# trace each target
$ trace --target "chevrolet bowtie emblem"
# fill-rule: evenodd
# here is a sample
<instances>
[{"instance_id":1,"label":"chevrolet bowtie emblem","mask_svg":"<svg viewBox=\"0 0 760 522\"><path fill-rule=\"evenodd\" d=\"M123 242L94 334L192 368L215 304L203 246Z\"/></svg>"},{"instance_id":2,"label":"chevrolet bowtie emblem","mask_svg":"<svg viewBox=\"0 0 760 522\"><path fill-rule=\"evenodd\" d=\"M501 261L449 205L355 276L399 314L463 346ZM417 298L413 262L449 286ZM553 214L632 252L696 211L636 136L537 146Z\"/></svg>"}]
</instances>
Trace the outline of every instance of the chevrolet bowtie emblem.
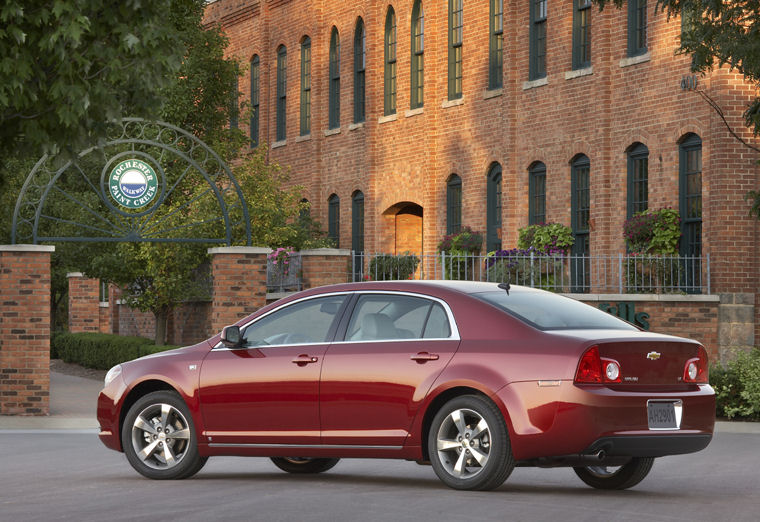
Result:
<instances>
[{"instance_id":1,"label":"chevrolet bowtie emblem","mask_svg":"<svg viewBox=\"0 0 760 522\"><path fill-rule=\"evenodd\" d=\"M658 360L661 356L661 354L657 352L653 351L651 352L649 352L646 357L650 360Z\"/></svg>"}]
</instances>

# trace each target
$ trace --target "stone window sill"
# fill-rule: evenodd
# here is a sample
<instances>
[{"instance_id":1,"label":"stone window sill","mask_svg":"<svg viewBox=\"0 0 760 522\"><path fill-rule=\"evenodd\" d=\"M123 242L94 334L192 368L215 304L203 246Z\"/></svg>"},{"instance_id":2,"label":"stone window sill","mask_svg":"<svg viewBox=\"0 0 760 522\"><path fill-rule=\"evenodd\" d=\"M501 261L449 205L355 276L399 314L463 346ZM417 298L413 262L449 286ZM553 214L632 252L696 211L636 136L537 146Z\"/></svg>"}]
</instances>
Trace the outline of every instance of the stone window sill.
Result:
<instances>
[{"instance_id":1,"label":"stone window sill","mask_svg":"<svg viewBox=\"0 0 760 522\"><path fill-rule=\"evenodd\" d=\"M296 137L295 139L296 143L307 141L310 141L311 139L311 134L309 133L310 134L301 135Z\"/></svg>"},{"instance_id":2,"label":"stone window sill","mask_svg":"<svg viewBox=\"0 0 760 522\"><path fill-rule=\"evenodd\" d=\"M358 129L362 129L364 126L365 122L361 122L357 123L353 123L349 125L348 129L349 131L353 131Z\"/></svg>"},{"instance_id":3,"label":"stone window sill","mask_svg":"<svg viewBox=\"0 0 760 522\"><path fill-rule=\"evenodd\" d=\"M450 100L444 100L442 103L441 107L444 108L448 108L463 105L464 103L464 96L461 97L456 99Z\"/></svg>"},{"instance_id":4,"label":"stone window sill","mask_svg":"<svg viewBox=\"0 0 760 522\"><path fill-rule=\"evenodd\" d=\"M535 80L529 81L524 82L522 86L523 90L527 90L547 85L548 83L548 77L544 77Z\"/></svg>"},{"instance_id":5,"label":"stone window sill","mask_svg":"<svg viewBox=\"0 0 760 522\"><path fill-rule=\"evenodd\" d=\"M591 66L581 69L577 69L565 72L565 79L568 80L580 77L592 75L593 73L593 68Z\"/></svg>"},{"instance_id":6,"label":"stone window sill","mask_svg":"<svg viewBox=\"0 0 760 522\"><path fill-rule=\"evenodd\" d=\"M637 56L629 57L620 60L620 67L623 68L650 61L651 60L651 56L649 52Z\"/></svg>"},{"instance_id":7,"label":"stone window sill","mask_svg":"<svg viewBox=\"0 0 760 522\"><path fill-rule=\"evenodd\" d=\"M340 127L337 127L337 128L325 130L324 133L325 137L330 136L338 134L340 134L341 130Z\"/></svg>"},{"instance_id":8,"label":"stone window sill","mask_svg":"<svg viewBox=\"0 0 760 522\"><path fill-rule=\"evenodd\" d=\"M286 139L284 140L272 142L271 149L274 149L282 147L286 145L287 144L287 140Z\"/></svg>"},{"instance_id":9,"label":"stone window sill","mask_svg":"<svg viewBox=\"0 0 760 522\"><path fill-rule=\"evenodd\" d=\"M503 88L497 88L495 89L485 90L483 93L483 99L490 99L496 97L502 96L503 92Z\"/></svg>"},{"instance_id":10,"label":"stone window sill","mask_svg":"<svg viewBox=\"0 0 760 522\"><path fill-rule=\"evenodd\" d=\"M397 115L398 114L395 113L387 115L378 118L378 124L382 124L397 120Z\"/></svg>"},{"instance_id":11,"label":"stone window sill","mask_svg":"<svg viewBox=\"0 0 760 522\"><path fill-rule=\"evenodd\" d=\"M419 108L407 110L405 113L405 117L410 117L422 114L424 113L424 107L419 107Z\"/></svg>"}]
</instances>

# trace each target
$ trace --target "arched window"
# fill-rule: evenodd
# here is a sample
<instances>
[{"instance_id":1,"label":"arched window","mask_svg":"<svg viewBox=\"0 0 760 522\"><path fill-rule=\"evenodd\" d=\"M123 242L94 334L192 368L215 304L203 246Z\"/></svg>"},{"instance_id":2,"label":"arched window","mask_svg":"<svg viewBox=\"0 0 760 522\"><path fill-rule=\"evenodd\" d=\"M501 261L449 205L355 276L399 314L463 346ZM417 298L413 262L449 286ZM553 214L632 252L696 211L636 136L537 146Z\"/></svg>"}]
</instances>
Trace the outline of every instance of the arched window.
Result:
<instances>
[{"instance_id":1,"label":"arched window","mask_svg":"<svg viewBox=\"0 0 760 522\"><path fill-rule=\"evenodd\" d=\"M259 128L260 110L259 106L260 90L260 60L258 55L254 55L251 61L250 66L251 73L250 80L251 111L250 126L250 138L251 148L257 147L259 143Z\"/></svg>"},{"instance_id":2,"label":"arched window","mask_svg":"<svg viewBox=\"0 0 760 522\"><path fill-rule=\"evenodd\" d=\"M449 178L447 182L447 234L452 234L460 232L462 223L462 182L460 177L453 173Z\"/></svg>"},{"instance_id":3,"label":"arched window","mask_svg":"<svg viewBox=\"0 0 760 522\"><path fill-rule=\"evenodd\" d=\"M356 26L354 41L354 123L365 122L365 79L366 57L366 33L362 18L358 18Z\"/></svg>"},{"instance_id":4,"label":"arched window","mask_svg":"<svg viewBox=\"0 0 760 522\"><path fill-rule=\"evenodd\" d=\"M501 250L502 246L501 234L502 224L502 169L500 163L494 163L489 170L487 177L487 232L486 242L488 251Z\"/></svg>"},{"instance_id":5,"label":"arched window","mask_svg":"<svg viewBox=\"0 0 760 522\"><path fill-rule=\"evenodd\" d=\"M310 134L311 110L311 79L310 75L311 61L311 42L309 37L305 36L302 41L301 46L301 73L300 77L301 83L300 112L300 135L302 136Z\"/></svg>"},{"instance_id":6,"label":"arched window","mask_svg":"<svg viewBox=\"0 0 760 522\"><path fill-rule=\"evenodd\" d=\"M638 142L631 145L627 150L627 217L630 218L637 212L643 211L648 209L648 160L649 152L646 146Z\"/></svg>"},{"instance_id":7,"label":"arched window","mask_svg":"<svg viewBox=\"0 0 760 522\"><path fill-rule=\"evenodd\" d=\"M277 73L276 96L276 141L281 141L286 139L286 90L287 86L286 65L286 59L287 53L285 45L280 45L277 49Z\"/></svg>"},{"instance_id":8,"label":"arched window","mask_svg":"<svg viewBox=\"0 0 760 522\"><path fill-rule=\"evenodd\" d=\"M353 193L352 198L352 250L357 253L362 253L364 250L364 196L362 192L357 190Z\"/></svg>"},{"instance_id":9,"label":"arched window","mask_svg":"<svg viewBox=\"0 0 760 522\"><path fill-rule=\"evenodd\" d=\"M448 58L448 100L458 99L462 97L462 52L463 30L463 0L449 0L449 20L448 43L449 47Z\"/></svg>"},{"instance_id":10,"label":"arched window","mask_svg":"<svg viewBox=\"0 0 760 522\"><path fill-rule=\"evenodd\" d=\"M570 265L572 293L585 293L590 291L590 166L589 158L582 154L575 157L571 164L571 226L575 240L572 250L573 258Z\"/></svg>"},{"instance_id":11,"label":"arched window","mask_svg":"<svg viewBox=\"0 0 760 522\"><path fill-rule=\"evenodd\" d=\"M339 248L340 230L340 199L336 194L332 194L328 199L328 238L332 240L335 248Z\"/></svg>"},{"instance_id":12,"label":"arched window","mask_svg":"<svg viewBox=\"0 0 760 522\"><path fill-rule=\"evenodd\" d=\"M396 17L392 6L389 5L385 25L384 50L384 115L396 114Z\"/></svg>"},{"instance_id":13,"label":"arched window","mask_svg":"<svg viewBox=\"0 0 760 522\"><path fill-rule=\"evenodd\" d=\"M331 34L329 56L329 122L328 127L332 129L340 127L340 42L337 28L333 26Z\"/></svg>"},{"instance_id":14,"label":"arched window","mask_svg":"<svg viewBox=\"0 0 760 522\"><path fill-rule=\"evenodd\" d=\"M529 225L542 224L546 222L546 168L543 162L534 162L529 169Z\"/></svg>"},{"instance_id":15,"label":"arched window","mask_svg":"<svg viewBox=\"0 0 760 522\"><path fill-rule=\"evenodd\" d=\"M420 0L416 0L413 5L412 14L411 49L411 98L410 108L413 109L423 107L424 93L424 11Z\"/></svg>"},{"instance_id":16,"label":"arched window","mask_svg":"<svg viewBox=\"0 0 760 522\"><path fill-rule=\"evenodd\" d=\"M697 134L689 133L681 141L679 147L679 211L681 219L680 255L684 257L682 284L684 290L689 293L701 293L702 215L702 141Z\"/></svg>"},{"instance_id":17,"label":"arched window","mask_svg":"<svg viewBox=\"0 0 760 522\"><path fill-rule=\"evenodd\" d=\"M490 0L489 25L489 72L488 89L501 89L503 82L503 0Z\"/></svg>"}]
</instances>

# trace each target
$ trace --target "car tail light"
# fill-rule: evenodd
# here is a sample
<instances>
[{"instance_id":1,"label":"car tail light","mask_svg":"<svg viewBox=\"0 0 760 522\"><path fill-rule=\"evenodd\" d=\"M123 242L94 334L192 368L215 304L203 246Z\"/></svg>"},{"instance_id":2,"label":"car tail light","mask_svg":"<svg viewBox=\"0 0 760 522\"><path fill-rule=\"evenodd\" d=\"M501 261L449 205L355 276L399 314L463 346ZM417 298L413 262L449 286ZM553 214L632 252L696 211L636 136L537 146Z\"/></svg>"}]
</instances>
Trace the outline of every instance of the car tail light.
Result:
<instances>
[{"instance_id":1,"label":"car tail light","mask_svg":"<svg viewBox=\"0 0 760 522\"><path fill-rule=\"evenodd\" d=\"M707 383L709 375L707 354L704 347L700 346L698 350L698 357L692 358L686 361L684 368L683 381L689 383Z\"/></svg>"},{"instance_id":2,"label":"car tail light","mask_svg":"<svg viewBox=\"0 0 760 522\"><path fill-rule=\"evenodd\" d=\"M580 361L576 372L575 379L575 383L590 384L617 383L621 382L621 369L618 361L611 359L600 357L598 346L592 346L583 355Z\"/></svg>"}]
</instances>

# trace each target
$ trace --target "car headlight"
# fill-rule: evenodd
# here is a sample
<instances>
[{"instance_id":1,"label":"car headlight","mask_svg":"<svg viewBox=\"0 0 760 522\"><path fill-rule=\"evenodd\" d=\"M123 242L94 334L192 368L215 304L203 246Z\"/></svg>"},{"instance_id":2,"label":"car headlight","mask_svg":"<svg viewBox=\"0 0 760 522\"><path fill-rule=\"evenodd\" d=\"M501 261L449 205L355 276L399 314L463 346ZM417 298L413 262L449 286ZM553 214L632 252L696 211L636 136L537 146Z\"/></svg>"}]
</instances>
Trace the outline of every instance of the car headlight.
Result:
<instances>
[{"instance_id":1,"label":"car headlight","mask_svg":"<svg viewBox=\"0 0 760 522\"><path fill-rule=\"evenodd\" d=\"M116 365L109 370L106 375L104 381L104 386L108 386L112 381L122 373L121 365Z\"/></svg>"}]
</instances>

